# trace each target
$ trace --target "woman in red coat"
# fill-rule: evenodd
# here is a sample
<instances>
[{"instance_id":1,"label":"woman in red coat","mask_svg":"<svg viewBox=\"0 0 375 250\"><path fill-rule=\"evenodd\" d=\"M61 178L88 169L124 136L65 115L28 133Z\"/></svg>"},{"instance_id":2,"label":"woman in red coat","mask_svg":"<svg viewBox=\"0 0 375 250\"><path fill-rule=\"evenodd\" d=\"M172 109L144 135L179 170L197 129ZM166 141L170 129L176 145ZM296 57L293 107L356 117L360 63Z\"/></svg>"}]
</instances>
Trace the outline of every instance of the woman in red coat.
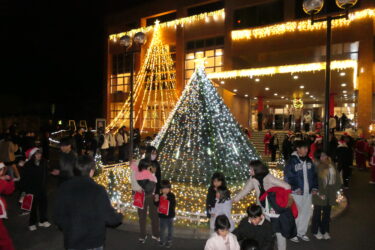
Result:
<instances>
[{"instance_id":1,"label":"woman in red coat","mask_svg":"<svg viewBox=\"0 0 375 250\"><path fill-rule=\"evenodd\" d=\"M265 148L264 152L265 150L265 155L269 155L270 153L269 147L270 141L272 137L272 135L271 130L268 130L264 137L264 142Z\"/></svg>"},{"instance_id":2,"label":"woman in red coat","mask_svg":"<svg viewBox=\"0 0 375 250\"><path fill-rule=\"evenodd\" d=\"M6 204L4 199L0 196L0 250L14 250L14 247L11 239L3 223L3 218L7 218L6 213ZM7 195L12 193L14 190L14 182L9 179L11 179L8 175L4 175L5 173L5 164L2 162L0 162L0 195L3 194Z\"/></svg>"},{"instance_id":3,"label":"woman in red coat","mask_svg":"<svg viewBox=\"0 0 375 250\"><path fill-rule=\"evenodd\" d=\"M364 138L362 134L359 139L356 143L355 146L355 150L356 164L358 169L362 170L366 169L366 160L368 152L368 144L366 140Z\"/></svg>"}]
</instances>

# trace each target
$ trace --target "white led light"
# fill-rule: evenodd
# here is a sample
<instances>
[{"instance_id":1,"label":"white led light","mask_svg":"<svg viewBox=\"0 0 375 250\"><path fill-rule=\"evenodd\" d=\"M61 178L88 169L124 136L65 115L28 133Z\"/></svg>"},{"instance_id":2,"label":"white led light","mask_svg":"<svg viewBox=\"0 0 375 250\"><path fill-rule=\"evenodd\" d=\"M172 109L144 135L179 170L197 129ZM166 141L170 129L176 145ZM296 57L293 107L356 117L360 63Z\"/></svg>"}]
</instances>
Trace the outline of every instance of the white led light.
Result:
<instances>
[{"instance_id":1,"label":"white led light","mask_svg":"<svg viewBox=\"0 0 375 250\"><path fill-rule=\"evenodd\" d=\"M298 87L301 89L304 89L304 86L302 85Z\"/></svg>"},{"instance_id":2,"label":"white led light","mask_svg":"<svg viewBox=\"0 0 375 250\"><path fill-rule=\"evenodd\" d=\"M261 80L258 78L256 78L255 81L258 82Z\"/></svg>"},{"instance_id":3,"label":"white led light","mask_svg":"<svg viewBox=\"0 0 375 250\"><path fill-rule=\"evenodd\" d=\"M347 74L344 72L340 72L340 76L345 76Z\"/></svg>"},{"instance_id":4,"label":"white led light","mask_svg":"<svg viewBox=\"0 0 375 250\"><path fill-rule=\"evenodd\" d=\"M294 75L296 76L292 76L294 77L292 78L296 80L300 78L299 77L298 75Z\"/></svg>"},{"instance_id":5,"label":"white led light","mask_svg":"<svg viewBox=\"0 0 375 250\"><path fill-rule=\"evenodd\" d=\"M268 91L271 89L269 87L265 87L265 90Z\"/></svg>"},{"instance_id":6,"label":"white led light","mask_svg":"<svg viewBox=\"0 0 375 250\"><path fill-rule=\"evenodd\" d=\"M274 93L274 96L277 96L278 94L279 93Z\"/></svg>"},{"instance_id":7,"label":"white led light","mask_svg":"<svg viewBox=\"0 0 375 250\"><path fill-rule=\"evenodd\" d=\"M225 81L222 81L219 83L224 84L225 84Z\"/></svg>"},{"instance_id":8,"label":"white led light","mask_svg":"<svg viewBox=\"0 0 375 250\"><path fill-rule=\"evenodd\" d=\"M346 83L342 83L341 86L344 87L348 85Z\"/></svg>"}]
</instances>

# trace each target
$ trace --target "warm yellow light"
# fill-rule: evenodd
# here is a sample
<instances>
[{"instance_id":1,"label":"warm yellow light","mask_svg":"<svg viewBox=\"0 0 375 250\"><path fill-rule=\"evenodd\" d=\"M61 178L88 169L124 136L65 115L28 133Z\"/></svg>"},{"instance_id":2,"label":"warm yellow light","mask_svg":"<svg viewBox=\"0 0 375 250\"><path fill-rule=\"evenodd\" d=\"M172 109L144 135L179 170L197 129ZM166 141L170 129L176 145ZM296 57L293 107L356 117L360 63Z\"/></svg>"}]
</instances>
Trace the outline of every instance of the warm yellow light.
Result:
<instances>
[{"instance_id":1,"label":"warm yellow light","mask_svg":"<svg viewBox=\"0 0 375 250\"><path fill-rule=\"evenodd\" d=\"M214 79L225 79L246 77L261 76L269 75L290 73L291 74L303 72L309 72L320 71L325 70L326 64L325 62L320 62L318 63L301 64L293 65L289 65L272 67L258 68L238 70L219 72L209 73L207 78ZM342 60L338 61L331 61L331 70L339 70L351 68L353 69L353 86L355 90L357 87L357 74L358 62L355 60Z\"/></svg>"},{"instance_id":2,"label":"warm yellow light","mask_svg":"<svg viewBox=\"0 0 375 250\"><path fill-rule=\"evenodd\" d=\"M213 18L215 22L216 21L220 19L225 19L225 9L221 9L216 11L211 12L203 13L197 15L181 18L171 21L158 24L161 28L167 28L172 27L176 28L178 26L184 27L184 25L188 24L192 24L203 20L208 23L212 17ZM143 32L145 33L151 31L155 28L155 25L150 25L152 26L143 27L125 32L110 35L109 37L112 41L116 42L119 38L125 35L127 35L131 36L138 32Z\"/></svg>"},{"instance_id":3,"label":"warm yellow light","mask_svg":"<svg viewBox=\"0 0 375 250\"><path fill-rule=\"evenodd\" d=\"M283 35L287 33L304 32L314 31L326 29L326 23L324 22L311 24L311 20L308 19L300 21L294 21L278 24L263 27L259 28L246 29L242 30L233 30L231 34L232 41L247 40L258 39L270 37ZM375 19L375 9L366 9L358 11L349 14L349 19L338 19L332 21L332 28L339 28L348 27L351 23L356 21L370 18Z\"/></svg>"}]
</instances>

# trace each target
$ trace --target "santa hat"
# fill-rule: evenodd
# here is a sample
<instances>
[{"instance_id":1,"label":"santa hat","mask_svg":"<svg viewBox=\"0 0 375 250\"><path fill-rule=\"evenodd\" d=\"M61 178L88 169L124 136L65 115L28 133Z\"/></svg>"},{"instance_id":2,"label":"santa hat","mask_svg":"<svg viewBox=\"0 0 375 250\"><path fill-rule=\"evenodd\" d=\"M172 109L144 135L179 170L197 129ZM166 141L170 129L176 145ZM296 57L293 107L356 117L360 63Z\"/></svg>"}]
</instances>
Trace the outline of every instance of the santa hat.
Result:
<instances>
[{"instance_id":1,"label":"santa hat","mask_svg":"<svg viewBox=\"0 0 375 250\"><path fill-rule=\"evenodd\" d=\"M4 168L5 166L6 165L2 162L0 162L0 170Z\"/></svg>"},{"instance_id":2,"label":"santa hat","mask_svg":"<svg viewBox=\"0 0 375 250\"><path fill-rule=\"evenodd\" d=\"M346 145L346 141L344 140L339 140L338 143L340 145Z\"/></svg>"},{"instance_id":3,"label":"santa hat","mask_svg":"<svg viewBox=\"0 0 375 250\"><path fill-rule=\"evenodd\" d=\"M36 147L33 147L26 151L25 156L26 154L26 161L30 160L33 155L38 151L40 151L40 149Z\"/></svg>"}]
</instances>

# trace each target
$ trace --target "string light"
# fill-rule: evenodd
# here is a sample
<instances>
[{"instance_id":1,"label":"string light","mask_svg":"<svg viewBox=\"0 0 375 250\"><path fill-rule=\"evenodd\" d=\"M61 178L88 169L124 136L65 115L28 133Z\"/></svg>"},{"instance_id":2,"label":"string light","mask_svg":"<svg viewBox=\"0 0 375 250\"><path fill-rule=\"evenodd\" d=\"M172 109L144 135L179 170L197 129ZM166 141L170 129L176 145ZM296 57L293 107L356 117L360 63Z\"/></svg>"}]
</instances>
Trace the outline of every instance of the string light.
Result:
<instances>
[{"instance_id":1,"label":"string light","mask_svg":"<svg viewBox=\"0 0 375 250\"><path fill-rule=\"evenodd\" d=\"M208 74L208 78L213 79L225 79L246 77L261 76L290 73L291 74L303 72L312 72L325 70L326 66L326 62L317 62L319 63L300 64L294 65L290 65L271 67L258 68L237 70L220 72L214 72ZM357 87L357 80L358 62L355 60L339 60L331 62L331 70L353 69L353 84L355 90Z\"/></svg>"},{"instance_id":2,"label":"string light","mask_svg":"<svg viewBox=\"0 0 375 250\"><path fill-rule=\"evenodd\" d=\"M215 21L216 21L220 19L225 19L225 9L221 9L216 11L203 13L196 15L191 16L177 19L159 24L160 28L173 28L171 27L177 28L177 26L185 27L184 26L184 25L189 24L193 24L197 22L204 21L208 23L212 17ZM138 32L142 32L146 33L155 29L156 25L150 25L152 26L143 27L125 32L110 35L109 37L112 41L116 42L121 37L125 35L127 35L132 36Z\"/></svg>"},{"instance_id":3,"label":"string light","mask_svg":"<svg viewBox=\"0 0 375 250\"><path fill-rule=\"evenodd\" d=\"M303 32L318 31L326 29L326 22L314 23L314 25L311 24L311 20L308 19L300 21L294 21L278 24L268 26L260 28L256 28L240 30L233 30L231 33L231 37L233 41L258 39L270 37L275 36L280 36L289 33ZM375 19L375 9L365 9L363 10L354 12L349 14L349 19L338 19L332 21L332 28L335 29L347 27L354 22L365 19Z\"/></svg>"},{"instance_id":4,"label":"string light","mask_svg":"<svg viewBox=\"0 0 375 250\"><path fill-rule=\"evenodd\" d=\"M141 132L145 129L150 129L155 132L163 125L170 111L176 102L178 97L175 87L176 83L176 73L174 67L174 63L170 55L169 48L168 46L163 44L161 38L161 31L157 22L156 24L151 43L149 47L143 64L136 77L134 95L134 106L136 107L134 121L136 125L138 121L141 125ZM130 95L124 103L121 109L107 127L106 130L109 131L114 128L118 128L126 124L130 119Z\"/></svg>"}]
</instances>

